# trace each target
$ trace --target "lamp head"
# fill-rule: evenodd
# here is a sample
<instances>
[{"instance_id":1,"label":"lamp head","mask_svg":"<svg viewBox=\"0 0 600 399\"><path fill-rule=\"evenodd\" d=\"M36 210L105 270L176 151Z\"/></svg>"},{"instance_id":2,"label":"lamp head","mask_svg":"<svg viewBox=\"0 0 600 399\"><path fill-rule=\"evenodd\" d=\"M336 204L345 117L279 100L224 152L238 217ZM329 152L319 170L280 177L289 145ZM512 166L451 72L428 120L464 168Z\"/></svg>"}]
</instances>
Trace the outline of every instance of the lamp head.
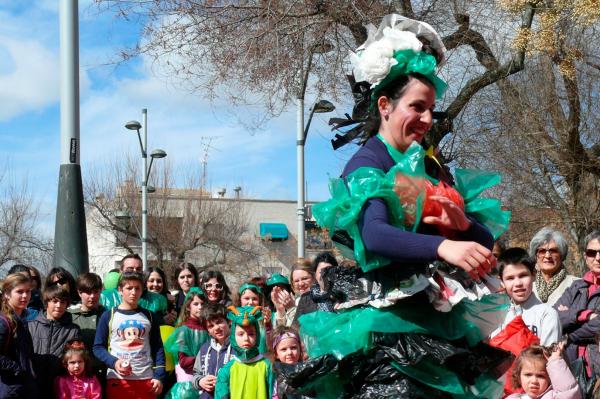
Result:
<instances>
[{"instance_id":1,"label":"lamp head","mask_svg":"<svg viewBox=\"0 0 600 399\"><path fill-rule=\"evenodd\" d=\"M324 113L331 112L336 109L335 108L334 104L327 100L320 100L314 104L313 108L313 112L318 113Z\"/></svg>"},{"instance_id":2,"label":"lamp head","mask_svg":"<svg viewBox=\"0 0 600 399\"><path fill-rule=\"evenodd\" d=\"M133 120L126 123L125 126L127 129L132 130L138 131L141 129L141 125L140 122Z\"/></svg>"},{"instance_id":3,"label":"lamp head","mask_svg":"<svg viewBox=\"0 0 600 399\"><path fill-rule=\"evenodd\" d=\"M151 158L163 158L167 156L167 154L164 150L160 149L155 149L150 153Z\"/></svg>"}]
</instances>

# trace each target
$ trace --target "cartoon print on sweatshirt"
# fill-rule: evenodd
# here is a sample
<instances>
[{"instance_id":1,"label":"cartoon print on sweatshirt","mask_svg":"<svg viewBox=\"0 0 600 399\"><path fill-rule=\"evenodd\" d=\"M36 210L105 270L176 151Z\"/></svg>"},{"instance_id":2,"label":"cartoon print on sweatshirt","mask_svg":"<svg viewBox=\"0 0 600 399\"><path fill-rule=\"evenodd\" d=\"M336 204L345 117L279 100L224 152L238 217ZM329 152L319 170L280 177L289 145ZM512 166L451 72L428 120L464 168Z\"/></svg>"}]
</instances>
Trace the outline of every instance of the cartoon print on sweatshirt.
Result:
<instances>
[{"instance_id":1,"label":"cartoon print on sweatshirt","mask_svg":"<svg viewBox=\"0 0 600 399\"><path fill-rule=\"evenodd\" d=\"M117 331L117 335L123 340L118 343L121 348L129 351L141 348L144 346L144 341L143 337L146 332L144 325L138 320L124 320L120 325Z\"/></svg>"}]
</instances>

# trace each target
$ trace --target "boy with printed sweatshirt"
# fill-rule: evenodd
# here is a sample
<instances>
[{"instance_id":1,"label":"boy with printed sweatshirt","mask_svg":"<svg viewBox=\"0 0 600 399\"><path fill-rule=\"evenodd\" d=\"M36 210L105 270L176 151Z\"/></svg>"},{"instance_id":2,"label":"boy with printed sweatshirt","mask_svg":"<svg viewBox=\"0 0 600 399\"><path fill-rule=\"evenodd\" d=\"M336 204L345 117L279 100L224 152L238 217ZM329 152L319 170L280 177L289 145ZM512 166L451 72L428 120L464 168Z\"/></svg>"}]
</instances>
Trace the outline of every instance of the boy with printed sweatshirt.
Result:
<instances>
[{"instance_id":1,"label":"boy with printed sweatshirt","mask_svg":"<svg viewBox=\"0 0 600 399\"><path fill-rule=\"evenodd\" d=\"M138 306L138 302L142 294L143 288L143 279L140 274L133 272L124 272L120 278L118 288L122 301L118 306L105 312L99 320L93 348L94 355L108 367L106 397L113 399L153 399L161 393L165 374L165 357L157 318L151 312Z\"/></svg>"}]
</instances>

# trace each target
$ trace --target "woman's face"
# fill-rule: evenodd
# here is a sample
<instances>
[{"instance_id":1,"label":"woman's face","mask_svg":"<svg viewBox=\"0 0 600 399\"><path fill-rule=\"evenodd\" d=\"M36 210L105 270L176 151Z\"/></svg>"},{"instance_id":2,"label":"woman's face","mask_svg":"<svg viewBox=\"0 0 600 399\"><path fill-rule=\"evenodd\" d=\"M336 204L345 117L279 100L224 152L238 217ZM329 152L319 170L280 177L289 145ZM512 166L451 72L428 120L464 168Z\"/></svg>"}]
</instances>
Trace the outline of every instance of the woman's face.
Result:
<instances>
[{"instance_id":1,"label":"woman's face","mask_svg":"<svg viewBox=\"0 0 600 399\"><path fill-rule=\"evenodd\" d=\"M181 289L184 293L187 293L192 286L194 286L195 282L194 276L191 271L187 269L184 269L179 273L178 278L178 283Z\"/></svg>"},{"instance_id":2,"label":"woman's face","mask_svg":"<svg viewBox=\"0 0 600 399\"><path fill-rule=\"evenodd\" d=\"M5 294L5 298L10 306L19 314L26 308L28 304L31 297L31 283L26 283L24 284L20 284L16 286L7 294Z\"/></svg>"},{"instance_id":3,"label":"woman's face","mask_svg":"<svg viewBox=\"0 0 600 399\"><path fill-rule=\"evenodd\" d=\"M159 273L155 272L153 272L149 275L148 279L146 283L148 291L158 293L162 293L163 288L164 284L163 280Z\"/></svg>"},{"instance_id":4,"label":"woman's face","mask_svg":"<svg viewBox=\"0 0 600 399\"><path fill-rule=\"evenodd\" d=\"M301 295L308 291L315 281L313 275L306 271L302 270L295 270L292 275L292 286L294 291L297 295Z\"/></svg>"},{"instance_id":5,"label":"woman's face","mask_svg":"<svg viewBox=\"0 0 600 399\"><path fill-rule=\"evenodd\" d=\"M220 300L222 296L223 289L224 289L223 285L219 282L217 278L211 278L204 283L204 291L206 292L207 298L210 302L216 302Z\"/></svg>"},{"instance_id":6,"label":"woman's face","mask_svg":"<svg viewBox=\"0 0 600 399\"><path fill-rule=\"evenodd\" d=\"M433 124L433 110L435 103L435 92L434 87L417 79L412 78L409 81L402 97L393 104L392 100L386 97L380 97L377 104L381 115L381 123L379 132L392 147L402 152L406 151L411 144L415 141L420 143Z\"/></svg>"},{"instance_id":7,"label":"woman's face","mask_svg":"<svg viewBox=\"0 0 600 399\"><path fill-rule=\"evenodd\" d=\"M587 246L584 254L586 263L591 272L596 275L600 275L600 240L596 239L589 242Z\"/></svg>"},{"instance_id":8,"label":"woman's face","mask_svg":"<svg viewBox=\"0 0 600 399\"><path fill-rule=\"evenodd\" d=\"M555 274L561 269L562 263L560 252L556 243L552 240L539 246L536 251L536 263L537 267L542 273L546 275L551 276Z\"/></svg>"}]
</instances>

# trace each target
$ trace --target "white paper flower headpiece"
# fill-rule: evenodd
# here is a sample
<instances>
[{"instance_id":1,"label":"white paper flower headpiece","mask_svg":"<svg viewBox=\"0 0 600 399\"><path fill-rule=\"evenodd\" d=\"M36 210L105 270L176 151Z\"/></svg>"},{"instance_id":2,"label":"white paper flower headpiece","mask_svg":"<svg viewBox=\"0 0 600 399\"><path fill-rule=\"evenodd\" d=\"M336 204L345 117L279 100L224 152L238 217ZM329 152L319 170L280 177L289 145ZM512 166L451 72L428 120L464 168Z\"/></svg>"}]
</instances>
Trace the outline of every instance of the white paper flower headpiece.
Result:
<instances>
[{"instance_id":1,"label":"white paper flower headpiece","mask_svg":"<svg viewBox=\"0 0 600 399\"><path fill-rule=\"evenodd\" d=\"M365 81L370 83L372 88L376 86L389 74L391 67L398 63L394 56L394 52L400 50L411 50L415 52L420 52L422 48L422 44L413 32L396 30L386 27L383 31L383 38L373 43L363 50L356 53L351 53L351 61L354 67L355 81Z\"/></svg>"},{"instance_id":2,"label":"white paper flower headpiece","mask_svg":"<svg viewBox=\"0 0 600 399\"><path fill-rule=\"evenodd\" d=\"M436 87L436 95L441 96L446 87L445 83L435 75L435 69L437 65L443 63L445 50L442 40L434 29L428 24L393 14L384 17L378 30L371 29L367 41L354 52L350 52L350 60L353 66L354 79L358 82L365 81L371 84L371 89L378 91L380 83L387 84L390 80L401 74L418 73L427 76ZM437 56L435 56L422 52L423 44L419 38L425 38Z\"/></svg>"}]
</instances>

